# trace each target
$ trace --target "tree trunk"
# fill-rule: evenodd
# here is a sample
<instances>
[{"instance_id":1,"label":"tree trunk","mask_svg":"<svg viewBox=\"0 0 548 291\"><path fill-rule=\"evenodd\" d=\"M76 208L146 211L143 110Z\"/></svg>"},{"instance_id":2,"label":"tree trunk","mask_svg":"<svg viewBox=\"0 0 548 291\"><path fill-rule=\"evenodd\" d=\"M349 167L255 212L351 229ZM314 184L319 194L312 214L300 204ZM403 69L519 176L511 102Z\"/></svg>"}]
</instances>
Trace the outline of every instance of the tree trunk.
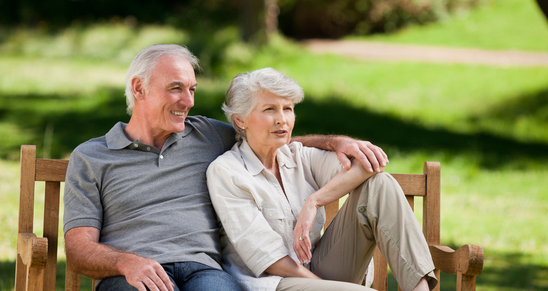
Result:
<instances>
[{"instance_id":1,"label":"tree trunk","mask_svg":"<svg viewBox=\"0 0 548 291\"><path fill-rule=\"evenodd\" d=\"M277 0L243 0L241 9L241 33L242 39L246 42L261 45L267 43L269 35L276 32L278 27L278 20L279 8L277 4Z\"/></svg>"}]
</instances>

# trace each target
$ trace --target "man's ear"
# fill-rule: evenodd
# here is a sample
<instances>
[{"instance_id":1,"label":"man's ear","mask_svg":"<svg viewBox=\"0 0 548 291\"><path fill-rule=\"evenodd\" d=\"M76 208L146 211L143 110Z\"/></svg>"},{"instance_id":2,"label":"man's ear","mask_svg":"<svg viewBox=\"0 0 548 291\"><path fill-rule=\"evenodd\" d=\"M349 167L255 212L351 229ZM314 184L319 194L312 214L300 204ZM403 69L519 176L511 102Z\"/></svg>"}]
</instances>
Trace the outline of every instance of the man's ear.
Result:
<instances>
[{"instance_id":1,"label":"man's ear","mask_svg":"<svg viewBox=\"0 0 548 291\"><path fill-rule=\"evenodd\" d=\"M131 81L131 85L133 94L136 99L143 99L145 91L143 81L138 77L134 77Z\"/></svg>"}]
</instances>

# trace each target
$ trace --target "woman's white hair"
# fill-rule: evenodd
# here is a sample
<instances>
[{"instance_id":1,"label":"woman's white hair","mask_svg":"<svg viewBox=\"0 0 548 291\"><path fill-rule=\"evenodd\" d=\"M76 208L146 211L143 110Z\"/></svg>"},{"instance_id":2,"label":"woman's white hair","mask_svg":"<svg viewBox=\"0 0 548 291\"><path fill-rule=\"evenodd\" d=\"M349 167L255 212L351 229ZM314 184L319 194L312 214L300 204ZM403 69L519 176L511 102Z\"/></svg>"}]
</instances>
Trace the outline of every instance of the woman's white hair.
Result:
<instances>
[{"instance_id":1,"label":"woman's white hair","mask_svg":"<svg viewBox=\"0 0 548 291\"><path fill-rule=\"evenodd\" d=\"M239 142L246 139L245 131L236 124L236 118L244 119L248 117L256 103L256 98L261 91L267 91L277 96L290 99L295 104L301 102L304 97L303 89L298 85L296 81L271 68L265 68L254 71L236 75L231 81L226 93L226 100L222 107L227 119L235 129L236 133L236 140Z\"/></svg>"},{"instance_id":2,"label":"woman's white hair","mask_svg":"<svg viewBox=\"0 0 548 291\"><path fill-rule=\"evenodd\" d=\"M132 91L132 79L136 77L142 79L145 90L148 90L149 80L150 82L151 73L155 68L157 60L161 57L167 55L177 56L185 58L190 63L194 69L199 70L200 68L198 59L187 48L183 46L172 44L156 44L145 48L136 55L129 67L126 77L126 85L125 92L127 107L127 112L130 116L132 114L135 101L135 97Z\"/></svg>"}]
</instances>

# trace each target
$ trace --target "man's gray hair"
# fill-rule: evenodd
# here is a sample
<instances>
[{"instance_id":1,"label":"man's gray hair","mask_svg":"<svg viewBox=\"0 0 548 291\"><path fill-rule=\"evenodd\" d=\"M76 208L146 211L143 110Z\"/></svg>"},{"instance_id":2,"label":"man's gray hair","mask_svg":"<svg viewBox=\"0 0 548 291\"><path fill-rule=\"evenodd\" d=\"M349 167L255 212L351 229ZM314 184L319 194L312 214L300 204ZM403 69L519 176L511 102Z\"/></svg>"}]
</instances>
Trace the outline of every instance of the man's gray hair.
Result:
<instances>
[{"instance_id":1,"label":"man's gray hair","mask_svg":"<svg viewBox=\"0 0 548 291\"><path fill-rule=\"evenodd\" d=\"M145 48L136 55L129 67L126 77L126 85L125 92L127 107L127 112L130 116L132 114L135 101L135 96L133 95L131 82L133 78L138 77L143 81L144 89L148 90L149 83L152 71L154 70L157 61L160 57L168 55L183 57L191 64L194 69L199 70L200 68L198 58L191 53L186 47L173 44L156 44Z\"/></svg>"},{"instance_id":2,"label":"man's gray hair","mask_svg":"<svg viewBox=\"0 0 548 291\"><path fill-rule=\"evenodd\" d=\"M243 119L247 118L255 106L256 102L256 98L261 91L267 91L277 96L290 99L295 104L301 102L304 97L303 89L298 85L296 81L271 68L264 68L250 72L236 75L231 81L226 93L226 100L222 107L227 119L235 129L236 133L236 140L239 142L246 139L245 131L236 125L236 119L238 117Z\"/></svg>"}]
</instances>

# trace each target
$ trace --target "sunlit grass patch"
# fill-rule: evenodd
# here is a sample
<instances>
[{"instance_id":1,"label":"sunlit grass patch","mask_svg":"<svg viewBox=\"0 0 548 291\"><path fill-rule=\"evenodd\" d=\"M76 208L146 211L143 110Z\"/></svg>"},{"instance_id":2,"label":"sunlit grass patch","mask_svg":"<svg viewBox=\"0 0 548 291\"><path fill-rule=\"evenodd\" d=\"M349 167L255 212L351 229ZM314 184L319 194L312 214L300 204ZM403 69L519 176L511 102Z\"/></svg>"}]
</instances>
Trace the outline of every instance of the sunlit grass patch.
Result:
<instances>
[{"instance_id":1,"label":"sunlit grass patch","mask_svg":"<svg viewBox=\"0 0 548 291\"><path fill-rule=\"evenodd\" d=\"M4 73L0 77L0 95L17 94L42 94L47 95L51 94L72 95L80 96L92 93L97 87L106 86L124 86L125 80L125 73L129 64L125 65L109 62L89 60L79 58L57 59L33 57L11 56L0 56L0 70Z\"/></svg>"},{"instance_id":2,"label":"sunlit grass patch","mask_svg":"<svg viewBox=\"0 0 548 291\"><path fill-rule=\"evenodd\" d=\"M493 0L481 5L476 9L470 10L436 23L431 23L424 26L412 26L392 34L354 37L352 38L387 42L456 47L468 47L497 50L513 50L548 51L548 23L545 17L534 0Z\"/></svg>"}]
</instances>

